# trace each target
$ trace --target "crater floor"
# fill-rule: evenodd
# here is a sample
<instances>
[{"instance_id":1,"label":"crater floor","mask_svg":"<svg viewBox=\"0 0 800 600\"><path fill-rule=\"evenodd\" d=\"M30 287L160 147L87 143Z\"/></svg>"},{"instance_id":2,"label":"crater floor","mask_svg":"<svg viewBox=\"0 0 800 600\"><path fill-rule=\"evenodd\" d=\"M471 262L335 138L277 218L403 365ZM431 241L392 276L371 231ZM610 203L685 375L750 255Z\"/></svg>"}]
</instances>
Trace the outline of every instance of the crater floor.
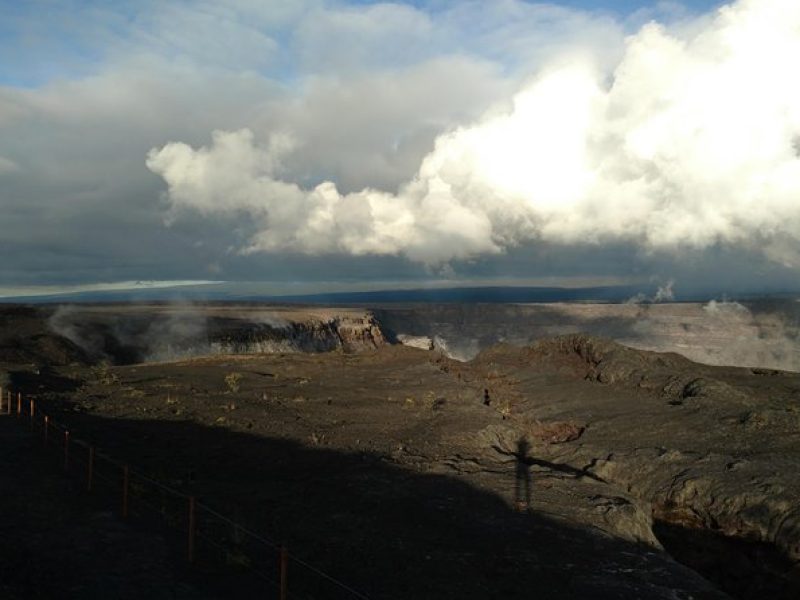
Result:
<instances>
[{"instance_id":1,"label":"crater floor","mask_svg":"<svg viewBox=\"0 0 800 600\"><path fill-rule=\"evenodd\" d=\"M187 488L224 514L236 515L254 529L288 543L294 552L374 598L763 598L797 598L800 551L800 490L795 475L800 462L800 375L770 370L703 366L676 355L633 350L599 338L576 335L542 341L530 347L495 346L465 364L431 351L386 344L372 351L218 356L163 363L86 367L75 364L44 371L14 371L13 379L60 421L107 452L176 487Z\"/></svg>"}]
</instances>

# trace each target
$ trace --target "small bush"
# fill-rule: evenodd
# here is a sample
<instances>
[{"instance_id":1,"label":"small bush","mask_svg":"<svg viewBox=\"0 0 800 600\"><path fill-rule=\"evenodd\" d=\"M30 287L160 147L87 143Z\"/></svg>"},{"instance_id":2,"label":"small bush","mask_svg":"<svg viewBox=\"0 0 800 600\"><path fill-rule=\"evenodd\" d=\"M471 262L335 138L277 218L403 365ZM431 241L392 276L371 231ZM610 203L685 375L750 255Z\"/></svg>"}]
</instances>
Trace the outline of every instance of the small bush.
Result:
<instances>
[{"instance_id":1,"label":"small bush","mask_svg":"<svg viewBox=\"0 0 800 600\"><path fill-rule=\"evenodd\" d=\"M242 374L237 372L231 372L225 376L225 382L228 388L231 393L237 393L240 388L240 382L242 378Z\"/></svg>"},{"instance_id":2,"label":"small bush","mask_svg":"<svg viewBox=\"0 0 800 600\"><path fill-rule=\"evenodd\" d=\"M111 371L110 365L106 362L101 362L101 363L91 368L91 372L97 382L104 385L109 385L118 383L119 379L117 375Z\"/></svg>"}]
</instances>

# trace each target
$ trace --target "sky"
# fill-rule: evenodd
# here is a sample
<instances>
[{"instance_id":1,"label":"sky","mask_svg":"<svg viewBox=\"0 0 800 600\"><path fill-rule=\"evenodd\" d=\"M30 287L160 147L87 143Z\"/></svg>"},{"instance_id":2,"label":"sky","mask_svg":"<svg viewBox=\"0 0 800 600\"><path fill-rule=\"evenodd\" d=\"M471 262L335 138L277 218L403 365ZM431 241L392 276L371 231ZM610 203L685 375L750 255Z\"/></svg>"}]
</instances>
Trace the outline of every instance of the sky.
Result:
<instances>
[{"instance_id":1,"label":"sky","mask_svg":"<svg viewBox=\"0 0 800 600\"><path fill-rule=\"evenodd\" d=\"M791 67L800 63L800 4L794 0L685 1L567 0L545 4L517 0L384 3L339 0L119 1L0 1L0 296L35 289L119 288L128 282L261 281L278 292L329 286L373 289L379 285L507 282L561 284L614 282L671 287L676 297L702 288L716 294L800 290L800 84Z\"/></svg>"}]
</instances>

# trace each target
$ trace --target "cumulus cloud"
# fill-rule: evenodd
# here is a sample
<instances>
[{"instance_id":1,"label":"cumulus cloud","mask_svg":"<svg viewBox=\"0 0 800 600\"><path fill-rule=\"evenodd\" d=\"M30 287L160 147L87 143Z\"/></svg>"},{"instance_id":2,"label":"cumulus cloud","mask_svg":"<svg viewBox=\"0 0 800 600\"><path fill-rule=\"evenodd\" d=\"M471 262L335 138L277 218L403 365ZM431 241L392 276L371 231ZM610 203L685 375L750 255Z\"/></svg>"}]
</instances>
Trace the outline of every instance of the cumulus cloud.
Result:
<instances>
[{"instance_id":1,"label":"cumulus cloud","mask_svg":"<svg viewBox=\"0 0 800 600\"><path fill-rule=\"evenodd\" d=\"M264 147L254 146L253 135L248 129L235 132L214 132L212 146L195 150L183 143L174 143L149 153L147 164L150 169L163 176L170 186L169 200L174 213L188 207L208 215L244 211L256 218L262 228L250 240L244 252L294 250L310 253L392 254L403 252L412 258L434 261L486 252L496 252L500 249L491 239L491 222L479 206L467 206L449 194L444 182L419 179L404 187L399 197L373 188L342 196L332 182L325 182L310 190L276 179L272 174L280 158L274 144Z\"/></svg>"},{"instance_id":2,"label":"cumulus cloud","mask_svg":"<svg viewBox=\"0 0 800 600\"><path fill-rule=\"evenodd\" d=\"M292 149L273 135L262 142L248 129L214 132L211 145L197 148L177 141L150 150L146 166L168 183L167 200L175 219L191 210L207 215L246 213L257 229L240 249L245 253L287 251L309 253L392 254L431 264L483 254L496 254L530 239L567 244L629 241L650 252L726 245L756 248L771 259L796 267L800 237L800 158L796 149L800 127L800 81L778 66L800 62L800 4L792 0L740 0L692 26L671 30L651 22L627 39L623 54L613 69L581 52L563 53L542 68L514 97L510 106L499 103L481 119L436 137L433 150L423 158L416 174L395 192L372 188L346 193L329 180L308 188L281 176L280 164L291 156Z\"/></svg>"},{"instance_id":3,"label":"cumulus cloud","mask_svg":"<svg viewBox=\"0 0 800 600\"><path fill-rule=\"evenodd\" d=\"M0 241L0 285L82 284L145 279L294 282L372 285L365 282L420 282L443 276L469 280L544 281L540 278L611 276L644 286L667 275L678 279L683 300L700 286L712 295L764 289L783 290L797 278L798 244L786 218L755 240L680 247L653 244L623 223L626 235L607 233L612 224L634 211L587 194L580 208L565 208L588 235L563 235L544 201L527 198L524 182L538 176L543 188L556 169L521 158L542 134L512 139L514 150L486 165L479 144L514 134L528 96L551 75L567 70L575 81L589 79L594 100L568 103L592 107L585 161L593 175L611 163L652 187L665 178L656 169L620 159L618 150L601 154L613 111L602 107L614 93L615 72L627 61L625 37L651 18L662 22L661 35L686 45L714 27L714 19L660 3L655 9L630 15L581 10L519 0L369 3L352 0L143 1L98 7L71 1L43 10L40 2L13 4L0 24L0 52L19 57L0 65L0 156L13 163L0 168L0 220L5 225ZM195 199L174 200L189 187L177 168L216 148L210 131L234 133L251 130L237 143L257 159L241 173L248 186L231 178L206 183ZM173 188L142 164L150 149L161 150L171 141L185 143L191 154L174 154ZM268 179L289 196L279 210L260 199ZM239 184L253 199L227 194Z\"/></svg>"}]
</instances>

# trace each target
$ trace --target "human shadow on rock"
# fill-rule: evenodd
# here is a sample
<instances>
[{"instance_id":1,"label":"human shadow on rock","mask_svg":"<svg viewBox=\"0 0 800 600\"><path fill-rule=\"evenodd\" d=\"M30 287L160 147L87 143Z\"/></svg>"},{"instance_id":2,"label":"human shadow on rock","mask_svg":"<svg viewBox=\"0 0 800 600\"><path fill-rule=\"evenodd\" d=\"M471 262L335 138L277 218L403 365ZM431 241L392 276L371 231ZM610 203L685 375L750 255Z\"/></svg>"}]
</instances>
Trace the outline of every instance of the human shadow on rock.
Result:
<instances>
[{"instance_id":1,"label":"human shadow on rock","mask_svg":"<svg viewBox=\"0 0 800 600\"><path fill-rule=\"evenodd\" d=\"M410 598L463 599L507 598L672 598L680 591L695 598L723 598L708 583L658 550L564 523L537 512L535 497L526 513L515 512L511 501L458 477L414 471L392 463L389 457L367 451L343 451L184 421L106 419L89 414L63 413L76 437L93 441L101 450L169 484L188 491L221 513L240 516L245 526L271 539L287 543L293 554L326 571L372 598L406 600ZM292 589L297 591L311 575L293 568ZM528 464L523 460L523 497ZM311 597L348 598L333 593ZM510 469L507 479L512 486L516 475ZM236 531L231 528L231 543L236 544ZM190 484L186 475L191 471L196 479ZM130 504L135 511L136 496Z\"/></svg>"}]
</instances>

